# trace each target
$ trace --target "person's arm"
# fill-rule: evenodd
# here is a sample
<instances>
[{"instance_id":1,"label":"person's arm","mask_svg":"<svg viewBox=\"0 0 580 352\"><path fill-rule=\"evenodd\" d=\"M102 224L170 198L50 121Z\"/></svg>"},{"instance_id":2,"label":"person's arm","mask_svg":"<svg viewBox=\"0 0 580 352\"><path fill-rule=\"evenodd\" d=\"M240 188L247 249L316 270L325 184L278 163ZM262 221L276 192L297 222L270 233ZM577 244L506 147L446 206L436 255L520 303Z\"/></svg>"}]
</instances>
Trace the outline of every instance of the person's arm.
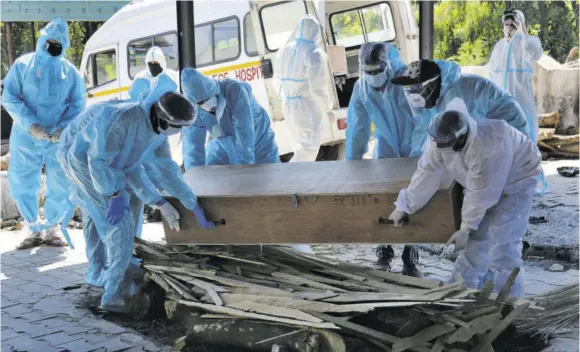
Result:
<instances>
[{"instance_id":1,"label":"person's arm","mask_svg":"<svg viewBox=\"0 0 580 352\"><path fill-rule=\"evenodd\" d=\"M347 111L346 149L346 160L360 160L367 151L371 133L371 121L361 100L360 91L360 79L355 85L352 96L349 103Z\"/></svg>"},{"instance_id":2,"label":"person's arm","mask_svg":"<svg viewBox=\"0 0 580 352\"><path fill-rule=\"evenodd\" d=\"M235 158L230 157L230 160L238 160L238 164L255 164L255 142L254 119L252 105L252 97L249 92L244 89L241 85L237 84L229 86L226 95L227 104L232 104L230 109L235 138L235 143L234 147L236 154Z\"/></svg>"},{"instance_id":3,"label":"person's arm","mask_svg":"<svg viewBox=\"0 0 580 352\"><path fill-rule=\"evenodd\" d=\"M306 77L309 77L309 84L322 113L325 113L332 110L332 102L330 98L329 87L328 59L326 54L318 48L308 56L307 65Z\"/></svg>"},{"instance_id":4,"label":"person's arm","mask_svg":"<svg viewBox=\"0 0 580 352\"><path fill-rule=\"evenodd\" d=\"M205 148L207 131L205 128L194 125L182 128L182 152L185 171L193 167L201 166L205 166L205 161L206 153ZM197 113L201 113L199 109Z\"/></svg>"},{"instance_id":5,"label":"person's arm","mask_svg":"<svg viewBox=\"0 0 580 352\"><path fill-rule=\"evenodd\" d=\"M525 48L527 57L531 62L533 64L541 58L543 54L543 49L539 38L535 36L529 36L529 35L525 37Z\"/></svg>"},{"instance_id":6,"label":"person's arm","mask_svg":"<svg viewBox=\"0 0 580 352\"><path fill-rule=\"evenodd\" d=\"M126 134L124 126L115 126L123 123L119 121L112 123L113 127L111 129L111 122L104 119L97 119L95 123L94 127L86 130L89 135L89 139L91 143L87 153L89 170L90 175L96 190L100 193L106 196L110 196L119 190L122 185L118 183L117 179L124 175L123 172L112 167L113 161L121 151L124 145Z\"/></svg>"},{"instance_id":7,"label":"person's arm","mask_svg":"<svg viewBox=\"0 0 580 352\"><path fill-rule=\"evenodd\" d=\"M72 83L69 91L68 100L68 108L57 126L57 129L63 129L75 118L83 111L86 106L86 91L84 81L82 77L75 67L71 64L68 64L69 68L69 82Z\"/></svg>"},{"instance_id":8,"label":"person's arm","mask_svg":"<svg viewBox=\"0 0 580 352\"><path fill-rule=\"evenodd\" d=\"M10 69L4 80L4 90L2 96L2 104L17 125L25 131L29 131L32 125L41 123L35 113L31 111L23 100L22 96L23 82L22 83L23 76L21 70L27 63L17 60Z\"/></svg>"},{"instance_id":9,"label":"person's arm","mask_svg":"<svg viewBox=\"0 0 580 352\"><path fill-rule=\"evenodd\" d=\"M471 230L477 230L488 209L495 205L499 200L503 192L509 173L513 159L513 148L511 143L503 143L499 142L501 145L490 147L483 150L477 150L476 154L472 157L468 159L468 168L466 179L464 199L462 209L462 222L468 225Z\"/></svg>"},{"instance_id":10,"label":"person's arm","mask_svg":"<svg viewBox=\"0 0 580 352\"><path fill-rule=\"evenodd\" d=\"M412 177L410 184L407 188L401 190L395 203L397 209L403 211L408 214L412 214L423 208L433 196L439 188L442 177L444 173L444 168L441 162L440 157L434 150L431 144L427 144L425 152L418 161L418 166Z\"/></svg>"},{"instance_id":11,"label":"person's arm","mask_svg":"<svg viewBox=\"0 0 580 352\"><path fill-rule=\"evenodd\" d=\"M137 165L129 172L125 174L127 183L135 193L136 196L146 204L151 205L157 205L161 203L163 199L157 187L151 178L152 172L153 170L149 167L145 167L145 165Z\"/></svg>"},{"instance_id":12,"label":"person's arm","mask_svg":"<svg viewBox=\"0 0 580 352\"><path fill-rule=\"evenodd\" d=\"M488 95L488 109L486 119L504 120L509 125L515 128L527 136L530 136L530 130L524 113L517 101L508 93L492 82L487 80L486 85L482 85L485 90L478 93Z\"/></svg>"},{"instance_id":13,"label":"person's arm","mask_svg":"<svg viewBox=\"0 0 580 352\"><path fill-rule=\"evenodd\" d=\"M197 198L188 185L184 182L183 175L178 165L173 161L170 150L169 144L166 140L154 151L154 156L147 164L148 170L153 171L148 175L153 184L157 185L157 189L162 189L171 195L179 199L184 206L192 211L196 208L197 202Z\"/></svg>"}]
</instances>

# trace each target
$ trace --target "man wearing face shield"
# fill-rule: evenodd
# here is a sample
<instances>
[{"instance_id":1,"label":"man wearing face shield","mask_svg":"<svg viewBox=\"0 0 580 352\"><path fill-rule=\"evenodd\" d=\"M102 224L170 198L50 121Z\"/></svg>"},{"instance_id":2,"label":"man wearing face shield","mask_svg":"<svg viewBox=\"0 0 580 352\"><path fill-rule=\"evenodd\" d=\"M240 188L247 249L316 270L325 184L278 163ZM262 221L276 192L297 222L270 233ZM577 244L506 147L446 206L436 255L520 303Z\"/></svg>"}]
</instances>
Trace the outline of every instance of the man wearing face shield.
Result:
<instances>
[{"instance_id":1,"label":"man wearing face shield","mask_svg":"<svg viewBox=\"0 0 580 352\"><path fill-rule=\"evenodd\" d=\"M294 155L290 162L315 161L319 151L322 137L323 120L332 109L328 88L329 83L328 66L328 59L322 47L320 25L312 15L305 15L287 42L277 53L274 78L275 86L279 86L278 92L283 103L284 113L290 133Z\"/></svg>"},{"instance_id":2,"label":"man wearing face shield","mask_svg":"<svg viewBox=\"0 0 580 352\"><path fill-rule=\"evenodd\" d=\"M511 296L524 297L524 282L522 254L522 241L525 234L537 179L541 171L541 157L533 141L501 120L480 119L474 120L470 118L463 101L458 99L450 103L447 110L435 116L428 129L430 140L426 143L425 150L418 163L418 167L409 186L401 191L395 204L396 208L389 218L398 226L403 226L402 220L409 214L413 214L425 206L438 189L443 176L450 176L465 187L460 229L453 234L448 243L454 243L457 248L466 248L455 263L453 277L455 272L459 272L469 288L482 289L487 277L493 281L495 292L501 290L514 268L519 267L520 271L511 290Z\"/></svg>"},{"instance_id":3,"label":"man wearing face shield","mask_svg":"<svg viewBox=\"0 0 580 352\"><path fill-rule=\"evenodd\" d=\"M266 111L261 107L252 94L251 88L247 83L231 79L224 79L216 80L205 76L197 70L192 68L185 68L181 73L182 86L185 96L194 104L198 106L197 117L192 125L183 130L183 138L182 149L185 169L206 165L231 165L248 164L279 163L278 147L275 141L275 136L270 126L270 119ZM206 136L208 132L211 138L206 147Z\"/></svg>"},{"instance_id":4,"label":"man wearing face shield","mask_svg":"<svg viewBox=\"0 0 580 352\"><path fill-rule=\"evenodd\" d=\"M137 260L131 257L136 226L135 214L143 205L130 201L133 192L145 203L157 205L171 228L179 230L179 213L160 195L160 189L177 198L194 213L201 228L214 228L215 224L207 220L192 191L184 182L180 168L171 158L167 137L192 124L195 118L195 108L181 95L175 92L176 84L165 76L158 80L145 100L138 102L108 102L92 105L64 133L64 141L59 147L58 156L75 187L72 198L83 211L84 232L89 268L85 281L92 286L104 286L105 292L102 298L100 308L108 311L127 312L130 308L126 300L138 291L132 273L137 272Z\"/></svg>"},{"instance_id":5,"label":"man wearing face shield","mask_svg":"<svg viewBox=\"0 0 580 352\"><path fill-rule=\"evenodd\" d=\"M373 159L394 158L416 156L421 154L411 155L411 136L413 129L411 114L402 89L392 84L389 80L399 74L403 73L406 68L397 49L393 46L385 43L375 42L370 42L362 45L359 55L360 74L359 79L355 84L347 112L346 155L346 160L360 160L367 151L371 132L371 123L375 124L375 136L376 144L373 154ZM404 274L421 278L422 274L416 266L419 256L414 246L406 246L403 252ZM389 266L390 262L394 257L394 251L392 246L381 246L377 247L378 264Z\"/></svg>"},{"instance_id":6,"label":"man wearing face shield","mask_svg":"<svg viewBox=\"0 0 580 352\"><path fill-rule=\"evenodd\" d=\"M530 138L537 143L538 131L538 122L535 101L531 82L536 62L541 58L543 51L539 37L528 35L526 28L524 15L522 11L513 9L505 11L502 18L504 37L495 46L490 58L489 69L491 80L512 95L519 104L524 112L530 129ZM543 192L547 187L547 183L543 174L537 191Z\"/></svg>"},{"instance_id":7,"label":"man wearing face shield","mask_svg":"<svg viewBox=\"0 0 580 352\"><path fill-rule=\"evenodd\" d=\"M462 74L459 65L453 62L441 60L433 61L424 59L410 63L403 75L392 79L393 84L402 86L411 109L414 127L411 138L411 155L420 155L428 135L427 129L433 117L440 112L445 111L447 104L455 98L461 98L465 103L470 117L476 119L482 118L506 121L512 127L529 136L529 129L524 113L513 97L489 80L480 76L467 74Z\"/></svg>"},{"instance_id":8,"label":"man wearing face shield","mask_svg":"<svg viewBox=\"0 0 580 352\"><path fill-rule=\"evenodd\" d=\"M59 232L66 232L66 225L72 214L73 206L68 199L69 185L61 167L56 159L56 150L62 131L86 106L84 82L74 65L63 57L70 44L67 23L57 18L41 30L35 53L27 54L17 59L10 69L4 81L5 88L3 92L2 103L14 120L10 140L11 155L8 174L9 191L24 219L29 235L20 245L19 249L31 248L42 243L59 246L66 245L59 237ZM43 164L46 172L46 195L44 207L46 222L42 222L39 217L39 194ZM41 233L48 230L42 239Z\"/></svg>"},{"instance_id":9,"label":"man wearing face shield","mask_svg":"<svg viewBox=\"0 0 580 352\"><path fill-rule=\"evenodd\" d=\"M145 58L145 62L148 68L140 72L135 76L135 79L144 78L153 81L161 74L167 74L177 85L179 82L179 74L174 70L167 68L167 64L166 59L164 53L161 48L154 46L148 50Z\"/></svg>"}]
</instances>

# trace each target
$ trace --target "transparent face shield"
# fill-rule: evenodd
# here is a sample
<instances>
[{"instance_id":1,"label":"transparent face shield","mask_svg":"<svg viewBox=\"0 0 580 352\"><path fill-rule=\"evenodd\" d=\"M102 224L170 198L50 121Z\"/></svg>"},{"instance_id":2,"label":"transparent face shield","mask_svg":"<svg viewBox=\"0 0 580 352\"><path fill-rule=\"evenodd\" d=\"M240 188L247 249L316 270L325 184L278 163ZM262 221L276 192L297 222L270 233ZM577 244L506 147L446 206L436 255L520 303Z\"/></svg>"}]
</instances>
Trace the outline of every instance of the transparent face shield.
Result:
<instances>
[{"instance_id":1,"label":"transparent face shield","mask_svg":"<svg viewBox=\"0 0 580 352\"><path fill-rule=\"evenodd\" d=\"M429 126L428 129L429 138L435 143L438 149L458 152L462 150L466 143L469 131L469 127L468 118L461 112L454 110L449 110L435 116Z\"/></svg>"},{"instance_id":2,"label":"transparent face shield","mask_svg":"<svg viewBox=\"0 0 580 352\"><path fill-rule=\"evenodd\" d=\"M415 84L413 85L403 86L404 93L414 115L419 115L423 113L427 109L432 108L435 104L433 97L434 92L435 94L437 81L440 76L438 75L424 82Z\"/></svg>"},{"instance_id":3,"label":"transparent face shield","mask_svg":"<svg viewBox=\"0 0 580 352\"><path fill-rule=\"evenodd\" d=\"M367 83L371 87L376 89L380 89L384 87L388 81L391 75L391 69L390 65L387 61L383 61L378 64L374 65L368 65L360 64L360 78L363 83ZM366 86L366 84L363 85Z\"/></svg>"},{"instance_id":4,"label":"transparent face shield","mask_svg":"<svg viewBox=\"0 0 580 352\"><path fill-rule=\"evenodd\" d=\"M176 135L180 132L182 128L193 124L193 119L189 120L185 120L177 118L171 115L163 105L159 103L155 103L154 108L155 114L152 116L151 121L153 128L154 132L161 135L168 136Z\"/></svg>"}]
</instances>

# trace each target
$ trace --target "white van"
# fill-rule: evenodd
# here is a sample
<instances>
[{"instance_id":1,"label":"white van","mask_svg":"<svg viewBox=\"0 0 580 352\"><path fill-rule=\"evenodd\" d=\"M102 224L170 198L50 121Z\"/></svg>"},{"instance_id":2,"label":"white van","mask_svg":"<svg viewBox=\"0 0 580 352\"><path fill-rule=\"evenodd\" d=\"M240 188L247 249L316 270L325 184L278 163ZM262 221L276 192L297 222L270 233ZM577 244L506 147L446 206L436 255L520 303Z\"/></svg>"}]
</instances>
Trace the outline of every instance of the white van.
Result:
<instances>
[{"instance_id":1,"label":"white van","mask_svg":"<svg viewBox=\"0 0 580 352\"><path fill-rule=\"evenodd\" d=\"M309 13L319 18L323 31L324 44L331 54L332 62L345 63L328 69L333 73L333 80L328 82L334 103L334 119L326 122L323 137L325 160L334 160L342 154L345 139L346 111L354 84L358 77L358 52L361 44L367 41L385 41L398 47L404 60L408 62L418 59L418 30L409 1L233 1L195 0L194 7L196 64L204 74L217 78L235 78L249 83L258 102L269 112L281 156L292 151L280 101L271 84L272 65L276 50L283 45L304 14ZM168 68L179 71L176 1L140 0L125 6L98 29L86 44L81 65L81 72L84 76L87 87L89 105L95 102L128 98L127 92L136 74L147 68L144 61L147 50L154 45L160 47L166 55ZM177 162L181 162L181 151L176 140L172 140L172 153ZM337 66L344 66L347 72L343 69L336 70Z\"/></svg>"}]
</instances>

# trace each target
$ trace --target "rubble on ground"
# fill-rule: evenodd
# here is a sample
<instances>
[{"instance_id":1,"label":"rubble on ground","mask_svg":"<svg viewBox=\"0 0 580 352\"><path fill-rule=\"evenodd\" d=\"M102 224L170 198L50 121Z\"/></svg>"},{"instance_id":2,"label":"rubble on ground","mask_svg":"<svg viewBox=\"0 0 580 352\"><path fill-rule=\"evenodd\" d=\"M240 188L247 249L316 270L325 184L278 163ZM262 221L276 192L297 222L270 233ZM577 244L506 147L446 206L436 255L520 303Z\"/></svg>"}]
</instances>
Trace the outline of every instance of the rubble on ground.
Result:
<instances>
[{"instance_id":1,"label":"rubble on ground","mask_svg":"<svg viewBox=\"0 0 580 352\"><path fill-rule=\"evenodd\" d=\"M266 246L165 246L136 239L135 250L147 273L145 283L161 290L165 297L164 307L169 320L176 324L187 325L187 333L176 341L175 348L183 348L190 343L240 347L258 351L271 351L281 348L291 351L346 351L345 346L353 341L383 350L440 351L451 348L456 351L483 351L523 312L536 306L531 301L508 299L509 289L520 269L515 270L499 294L492 293L493 285L490 281L482 291L467 289L459 276L456 283L445 286L441 283L368 268L315 255L307 255L284 247Z\"/></svg>"}]
</instances>

